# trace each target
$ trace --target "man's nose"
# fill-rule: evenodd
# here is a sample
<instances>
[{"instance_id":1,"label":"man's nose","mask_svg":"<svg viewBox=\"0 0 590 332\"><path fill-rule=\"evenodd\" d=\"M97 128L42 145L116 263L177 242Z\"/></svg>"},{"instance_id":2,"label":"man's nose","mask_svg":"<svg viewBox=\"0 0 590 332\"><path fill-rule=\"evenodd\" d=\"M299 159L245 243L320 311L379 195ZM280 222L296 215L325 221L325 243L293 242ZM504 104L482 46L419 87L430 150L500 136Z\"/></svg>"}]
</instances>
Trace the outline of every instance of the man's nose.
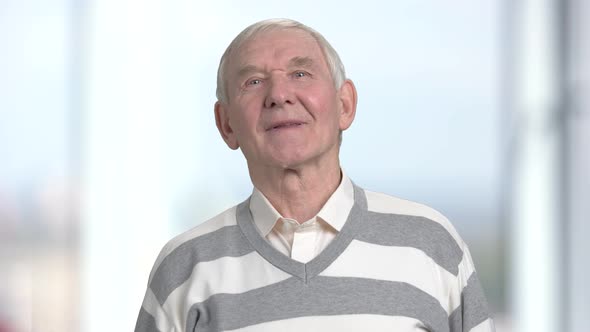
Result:
<instances>
[{"instance_id":1,"label":"man's nose","mask_svg":"<svg viewBox=\"0 0 590 332\"><path fill-rule=\"evenodd\" d=\"M294 98L292 88L289 83L287 78L281 77L274 77L269 80L268 90L266 98L264 103L266 108L272 108L281 107L287 104L294 104Z\"/></svg>"}]
</instances>

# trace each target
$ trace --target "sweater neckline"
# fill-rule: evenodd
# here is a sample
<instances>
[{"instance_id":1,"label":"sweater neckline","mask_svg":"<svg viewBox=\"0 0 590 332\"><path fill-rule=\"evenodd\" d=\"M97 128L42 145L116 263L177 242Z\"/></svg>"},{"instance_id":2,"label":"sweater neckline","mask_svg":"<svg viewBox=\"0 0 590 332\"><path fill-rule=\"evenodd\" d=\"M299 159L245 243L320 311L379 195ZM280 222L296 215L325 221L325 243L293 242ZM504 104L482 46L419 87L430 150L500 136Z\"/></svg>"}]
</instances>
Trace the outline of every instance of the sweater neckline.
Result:
<instances>
[{"instance_id":1,"label":"sweater neckline","mask_svg":"<svg viewBox=\"0 0 590 332\"><path fill-rule=\"evenodd\" d=\"M367 203L364 191L353 183L354 195L354 204L350 211L346 221L339 233L336 236L317 256L307 263L302 263L287 256L272 246L260 233L256 227L251 213L249 208L251 196L245 201L238 205L236 212L237 223L241 231L252 246L262 257L276 267L293 276L302 279L305 283L325 270L346 248L356 236L362 219L361 214L367 210Z\"/></svg>"}]
</instances>

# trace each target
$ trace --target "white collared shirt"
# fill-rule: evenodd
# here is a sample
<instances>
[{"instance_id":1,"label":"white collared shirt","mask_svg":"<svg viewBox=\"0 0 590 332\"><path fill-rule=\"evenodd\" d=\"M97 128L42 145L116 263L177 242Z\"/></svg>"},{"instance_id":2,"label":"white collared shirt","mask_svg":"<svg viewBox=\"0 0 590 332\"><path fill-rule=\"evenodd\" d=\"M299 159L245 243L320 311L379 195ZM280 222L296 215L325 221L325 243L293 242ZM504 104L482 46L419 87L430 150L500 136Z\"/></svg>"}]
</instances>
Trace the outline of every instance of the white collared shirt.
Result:
<instances>
[{"instance_id":1,"label":"white collared shirt","mask_svg":"<svg viewBox=\"0 0 590 332\"><path fill-rule=\"evenodd\" d=\"M351 182L342 169L342 179L339 185L315 217L300 224L296 220L282 217L265 196L255 187L250 202L250 208L254 222L260 232L268 241L274 247L285 255L303 263L307 263L317 256L334 238L342 228L354 203L354 190Z\"/></svg>"}]
</instances>

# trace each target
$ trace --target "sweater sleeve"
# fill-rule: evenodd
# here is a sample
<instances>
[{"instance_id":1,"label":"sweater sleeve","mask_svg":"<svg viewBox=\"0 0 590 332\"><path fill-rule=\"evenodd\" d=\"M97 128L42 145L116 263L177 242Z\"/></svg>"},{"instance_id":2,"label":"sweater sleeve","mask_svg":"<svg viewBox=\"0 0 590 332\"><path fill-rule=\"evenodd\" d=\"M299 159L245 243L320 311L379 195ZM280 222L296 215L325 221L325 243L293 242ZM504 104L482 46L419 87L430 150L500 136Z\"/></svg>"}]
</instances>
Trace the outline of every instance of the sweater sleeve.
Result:
<instances>
[{"instance_id":1,"label":"sweater sleeve","mask_svg":"<svg viewBox=\"0 0 590 332\"><path fill-rule=\"evenodd\" d=\"M152 292L148 287L143 303L140 309L134 332L175 332L174 327L170 324L166 313L156 299Z\"/></svg>"},{"instance_id":2,"label":"sweater sleeve","mask_svg":"<svg viewBox=\"0 0 590 332\"><path fill-rule=\"evenodd\" d=\"M150 273L147 289L140 309L134 332L178 332L172 323L170 315L171 313L166 312L158 300L151 287L153 276L157 268L165 256L167 256L170 250L170 244L167 244L160 253Z\"/></svg>"},{"instance_id":3,"label":"sweater sleeve","mask_svg":"<svg viewBox=\"0 0 590 332\"><path fill-rule=\"evenodd\" d=\"M463 243L462 247L463 253L463 258L460 264L457 279L457 283L454 288L455 293L455 298L459 299L459 303L449 316L450 332L495 332L495 328L482 287L476 272L474 266L468 247Z\"/></svg>"}]
</instances>

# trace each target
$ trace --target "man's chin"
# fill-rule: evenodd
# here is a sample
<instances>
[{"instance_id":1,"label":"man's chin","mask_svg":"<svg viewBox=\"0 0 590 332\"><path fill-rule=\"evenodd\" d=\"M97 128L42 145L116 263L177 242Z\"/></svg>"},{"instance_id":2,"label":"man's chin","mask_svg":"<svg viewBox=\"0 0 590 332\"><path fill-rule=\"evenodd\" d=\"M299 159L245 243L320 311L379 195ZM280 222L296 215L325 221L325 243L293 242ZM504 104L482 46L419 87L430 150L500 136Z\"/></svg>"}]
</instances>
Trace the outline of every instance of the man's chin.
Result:
<instances>
[{"instance_id":1,"label":"man's chin","mask_svg":"<svg viewBox=\"0 0 590 332\"><path fill-rule=\"evenodd\" d=\"M274 155L270 158L268 163L265 164L271 168L282 169L290 169L295 170L300 169L306 165L309 164L310 158L307 158L304 156L293 152L289 153L286 151L283 152L287 152Z\"/></svg>"},{"instance_id":2,"label":"man's chin","mask_svg":"<svg viewBox=\"0 0 590 332\"><path fill-rule=\"evenodd\" d=\"M305 159L301 158L287 157L283 158L279 158L275 161L275 165L280 168L287 169L299 169L307 164Z\"/></svg>"},{"instance_id":3,"label":"man's chin","mask_svg":"<svg viewBox=\"0 0 590 332\"><path fill-rule=\"evenodd\" d=\"M326 152L324 153L319 153L315 150L303 149L300 148L296 149L284 148L282 149L273 151L267 157L268 162L264 164L272 168L289 169L295 170L305 168L303 167L322 164L331 163L331 159L335 157L337 159L339 155Z\"/></svg>"}]
</instances>

